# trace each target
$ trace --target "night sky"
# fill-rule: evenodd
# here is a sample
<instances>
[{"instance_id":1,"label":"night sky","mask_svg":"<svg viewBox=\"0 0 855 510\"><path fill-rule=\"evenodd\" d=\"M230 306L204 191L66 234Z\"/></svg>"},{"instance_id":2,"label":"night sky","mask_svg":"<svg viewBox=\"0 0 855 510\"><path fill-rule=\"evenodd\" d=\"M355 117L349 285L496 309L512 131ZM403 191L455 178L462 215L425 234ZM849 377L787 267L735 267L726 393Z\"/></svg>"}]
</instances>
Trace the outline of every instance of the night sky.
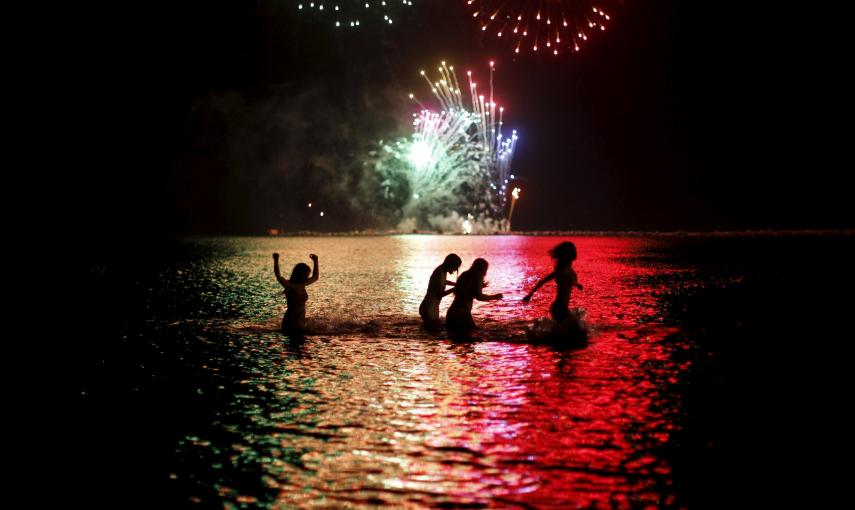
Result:
<instances>
[{"instance_id":1,"label":"night sky","mask_svg":"<svg viewBox=\"0 0 855 510\"><path fill-rule=\"evenodd\" d=\"M514 215L514 229L689 230L781 228L847 228L855 226L846 178L852 166L846 126L852 117L851 79L842 77L849 61L833 13L770 9L721 2L627 1L613 12L612 26L575 55L513 55L509 48L481 35L462 1L420 1L392 27L336 31L327 20L298 13L291 1L191 1L75 7L47 45L55 63L46 93L58 98L53 120L42 119L56 135L45 149L64 162L47 170L48 190L42 194L46 222L72 224L92 232L257 234L284 223L289 230L344 230L373 227L370 201L344 200L370 184L356 175L365 151L382 138L406 135L414 107L406 98L410 91L428 97L417 71L434 67L443 59L486 78L488 60L496 60L496 94L505 108L505 125L521 132L513 173L523 178L523 193ZM330 212L323 221L306 212L305 203L314 200Z\"/></svg>"}]
</instances>

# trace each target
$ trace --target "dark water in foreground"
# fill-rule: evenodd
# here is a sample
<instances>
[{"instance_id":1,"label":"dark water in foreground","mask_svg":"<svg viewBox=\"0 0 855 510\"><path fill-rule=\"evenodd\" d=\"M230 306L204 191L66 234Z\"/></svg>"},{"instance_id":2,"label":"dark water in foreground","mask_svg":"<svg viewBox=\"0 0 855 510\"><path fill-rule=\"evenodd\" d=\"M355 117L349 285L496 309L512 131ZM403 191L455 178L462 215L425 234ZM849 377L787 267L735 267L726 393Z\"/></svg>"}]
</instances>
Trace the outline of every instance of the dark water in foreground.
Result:
<instances>
[{"instance_id":1,"label":"dark water in foreground","mask_svg":"<svg viewBox=\"0 0 855 510\"><path fill-rule=\"evenodd\" d=\"M765 392L773 370L795 330L781 325L810 284L802 266L819 252L829 264L852 245L851 238L578 237L576 270L585 291L574 292L573 304L584 309L593 332L589 346L575 350L526 343L525 326L546 313L555 289L550 283L527 305L519 299L552 266L546 250L564 238L516 237L399 236L383 237L189 239L118 261L95 261L85 278L83 299L100 326L68 352L74 360L68 387L76 406L68 430L77 467L63 477L73 480L68 496L103 507L334 508L412 507L585 508L721 507L746 487L763 487L749 477L758 464L792 460L797 444L782 453L765 430L777 417L782 391ZM424 333L416 312L431 270L452 250L462 257L466 268L477 255L490 261L489 291L505 293L503 302L476 304L475 318L483 327L477 342L459 343ZM271 252L280 251L286 272L311 252L320 255L321 279L309 289L308 313L320 333L297 343L277 332L285 301L272 275Z\"/></svg>"}]
</instances>

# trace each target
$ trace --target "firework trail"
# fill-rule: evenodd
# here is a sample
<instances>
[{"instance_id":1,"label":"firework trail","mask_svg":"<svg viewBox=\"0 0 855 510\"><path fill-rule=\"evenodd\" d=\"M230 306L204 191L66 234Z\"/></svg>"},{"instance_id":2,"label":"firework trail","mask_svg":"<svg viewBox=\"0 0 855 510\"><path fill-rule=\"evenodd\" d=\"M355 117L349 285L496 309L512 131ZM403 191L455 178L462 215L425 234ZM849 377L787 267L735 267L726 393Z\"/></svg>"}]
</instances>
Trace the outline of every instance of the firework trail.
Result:
<instances>
[{"instance_id":1,"label":"firework trail","mask_svg":"<svg viewBox=\"0 0 855 510\"><path fill-rule=\"evenodd\" d=\"M467 72L468 93L463 92L453 67L443 62L438 69L439 78L432 82L425 72L421 73L439 104L440 112L428 108L411 93L410 97L423 109L413 119L414 135L383 146L383 157L375 162L375 169L382 174L387 191L395 188L409 192L403 215L412 219L422 228L434 228L444 215L452 214L461 220L457 230L465 230L464 223L486 225L482 230L507 230L505 215L508 185L513 178L510 173L515 144L518 138L514 130L507 138L503 132L503 108L495 104L493 90L494 64L490 63L489 94L480 94L471 72Z\"/></svg>"},{"instance_id":2,"label":"firework trail","mask_svg":"<svg viewBox=\"0 0 855 510\"><path fill-rule=\"evenodd\" d=\"M297 3L297 11L328 16L336 28L359 28L371 24L393 24L397 19L396 13L399 9L412 7L414 0L320 0L318 1L301 1Z\"/></svg>"},{"instance_id":3,"label":"firework trail","mask_svg":"<svg viewBox=\"0 0 855 510\"><path fill-rule=\"evenodd\" d=\"M617 5L622 0L465 0L478 24L483 32L509 42L515 53L526 51L545 53L556 55L567 51L578 52L584 44L593 34L604 31L611 20L610 7Z\"/></svg>"}]
</instances>

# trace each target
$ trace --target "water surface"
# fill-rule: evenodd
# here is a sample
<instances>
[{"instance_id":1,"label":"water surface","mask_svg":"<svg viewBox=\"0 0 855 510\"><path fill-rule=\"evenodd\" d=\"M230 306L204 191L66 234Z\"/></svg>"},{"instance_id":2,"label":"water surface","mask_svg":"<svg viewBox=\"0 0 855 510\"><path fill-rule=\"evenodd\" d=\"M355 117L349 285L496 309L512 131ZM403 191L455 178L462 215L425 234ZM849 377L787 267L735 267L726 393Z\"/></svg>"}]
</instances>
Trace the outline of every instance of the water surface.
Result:
<instances>
[{"instance_id":1,"label":"water surface","mask_svg":"<svg viewBox=\"0 0 855 510\"><path fill-rule=\"evenodd\" d=\"M695 437L686 398L701 363L706 385L723 377L698 343L697 331L679 318L680 297L697 288L725 288L742 284L748 270L715 257L698 262L691 255L720 240L678 240L660 237L574 237L580 255L574 267L585 290L574 292L571 305L585 310L592 334L588 347L573 349L527 343L524 329L537 317L547 316L555 285L547 284L528 305L519 300L553 266L546 251L565 238L512 236L398 236L392 237L224 238L184 240L167 255L139 270L105 278L104 294L125 296L123 310L114 321L121 333L82 384L82 399L92 412L113 422L93 441L127 444L135 439L122 433L122 418L140 419L144 408L148 425L128 428L152 431L151 451L140 453L146 474L169 488L161 496L174 506L244 508L494 507L499 508L638 508L689 505L693 465L684 440ZM466 268L476 256L489 260L489 292L503 292L503 301L475 304L474 316L482 328L476 342L457 342L421 330L417 310L431 272L450 251L461 255ZM313 253L320 255L320 280L309 288L308 314L322 333L297 341L278 332L285 299L271 271L273 251L281 253L284 272ZM120 406L112 414L107 403L137 398L134 412ZM104 472L125 467L103 465Z\"/></svg>"}]
</instances>

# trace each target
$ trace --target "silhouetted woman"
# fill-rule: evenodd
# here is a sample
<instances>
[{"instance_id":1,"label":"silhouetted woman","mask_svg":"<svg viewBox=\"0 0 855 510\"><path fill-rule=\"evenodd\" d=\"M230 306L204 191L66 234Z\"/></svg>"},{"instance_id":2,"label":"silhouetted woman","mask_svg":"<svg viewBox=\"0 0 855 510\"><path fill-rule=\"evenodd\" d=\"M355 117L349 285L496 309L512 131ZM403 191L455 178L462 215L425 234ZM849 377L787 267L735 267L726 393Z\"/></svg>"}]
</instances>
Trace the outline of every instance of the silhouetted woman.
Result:
<instances>
[{"instance_id":1,"label":"silhouetted woman","mask_svg":"<svg viewBox=\"0 0 855 510\"><path fill-rule=\"evenodd\" d=\"M456 282L451 282L447 280L446 275L457 271L462 263L460 257L455 254L448 254L441 265L436 268L431 275L426 294L419 308L419 313L426 328L436 328L439 324L439 306L442 298L453 292L453 288L446 290L446 286L454 286Z\"/></svg>"},{"instance_id":2,"label":"silhouetted woman","mask_svg":"<svg viewBox=\"0 0 855 510\"><path fill-rule=\"evenodd\" d=\"M576 246L571 242L562 242L550 250L549 254L555 261L555 269L537 283L530 293L523 298L523 302L528 302L534 293L547 282L554 279L557 286L556 297L550 308L552 319L559 323L570 317L569 304L572 288L575 287L582 291L582 286L578 283L577 276L572 267L572 263L577 257Z\"/></svg>"},{"instance_id":3,"label":"silhouetted woman","mask_svg":"<svg viewBox=\"0 0 855 510\"><path fill-rule=\"evenodd\" d=\"M314 254L310 255L314 266L310 276L309 266L303 263L299 263L294 266L290 278L286 279L281 276L279 265L279 253L273 253L274 265L274 272L277 280L283 286L285 291L287 308L282 321L282 332L289 335L300 335L305 333L305 317L306 313L305 304L308 298L305 287L317 281L319 276L318 263L318 257Z\"/></svg>"},{"instance_id":4,"label":"silhouetted woman","mask_svg":"<svg viewBox=\"0 0 855 510\"><path fill-rule=\"evenodd\" d=\"M485 301L498 300L503 297L501 293L492 295L485 295L482 291L487 284L485 278L488 267L488 261L478 257L473 263L471 267L460 275L453 290L455 297L447 312L446 321L447 328L450 333L465 333L477 327L472 319L471 312L473 300Z\"/></svg>"}]
</instances>

